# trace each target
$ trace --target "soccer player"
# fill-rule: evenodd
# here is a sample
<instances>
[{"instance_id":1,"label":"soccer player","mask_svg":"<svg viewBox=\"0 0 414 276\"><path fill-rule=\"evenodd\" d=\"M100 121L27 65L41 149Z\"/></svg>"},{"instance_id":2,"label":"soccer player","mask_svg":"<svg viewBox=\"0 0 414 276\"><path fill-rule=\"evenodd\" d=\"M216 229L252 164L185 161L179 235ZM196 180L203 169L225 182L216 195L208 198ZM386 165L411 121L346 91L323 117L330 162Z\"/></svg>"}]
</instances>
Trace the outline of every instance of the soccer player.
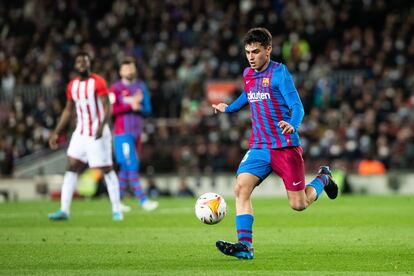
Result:
<instances>
[{"instance_id":1,"label":"soccer player","mask_svg":"<svg viewBox=\"0 0 414 276\"><path fill-rule=\"evenodd\" d=\"M245 53L250 66L244 70L244 91L231 105L223 103L212 105L215 110L222 112L234 112L249 104L251 113L252 127L249 149L240 163L234 188L236 203L236 227L238 238L237 244L218 240L215 245L222 253L242 259L253 259L252 233L253 219L253 212L251 200L252 191L273 171L282 178L286 189L290 205L294 210L301 211L305 209L317 199L324 189L330 199L337 198L338 188L331 175L329 167L325 166L320 167L317 177L305 186L304 164L298 131L304 114L303 106L290 74L285 65L271 60L270 56L272 51L272 36L266 28L255 28L248 31L244 39Z\"/></svg>"},{"instance_id":2,"label":"soccer player","mask_svg":"<svg viewBox=\"0 0 414 276\"><path fill-rule=\"evenodd\" d=\"M119 172L121 199L124 195L128 183L133 187L134 195L139 201L143 209L147 211L152 211L158 207L158 202L150 200L141 185L139 175L139 151L141 144L141 134L143 127L143 116L151 114L151 105L148 88L142 80L137 79L137 69L133 58L128 57L121 63L119 72L121 79L112 85L111 90L112 95L111 99L113 110L113 116L115 117L114 128L114 140L115 156L120 168ZM129 211L129 206L121 205L123 211Z\"/></svg>"},{"instance_id":3,"label":"soccer player","mask_svg":"<svg viewBox=\"0 0 414 276\"><path fill-rule=\"evenodd\" d=\"M109 91L105 80L100 76L91 72L91 57L85 52L76 53L74 67L78 76L71 80L68 85L66 93L67 97L66 105L54 131L50 133L49 144L52 149L57 149L57 143L58 137L71 118L73 110L76 110L77 117L76 128L73 132L67 152L68 160L68 168L65 174L61 192L61 205L60 210L48 215L50 220L67 220L69 217L72 198L78 178L79 173L83 171L87 166L98 169L102 171L112 205L112 217L114 221L122 220L123 216L120 209L120 198L118 178L112 167L112 139L108 122L110 115Z\"/></svg>"}]
</instances>

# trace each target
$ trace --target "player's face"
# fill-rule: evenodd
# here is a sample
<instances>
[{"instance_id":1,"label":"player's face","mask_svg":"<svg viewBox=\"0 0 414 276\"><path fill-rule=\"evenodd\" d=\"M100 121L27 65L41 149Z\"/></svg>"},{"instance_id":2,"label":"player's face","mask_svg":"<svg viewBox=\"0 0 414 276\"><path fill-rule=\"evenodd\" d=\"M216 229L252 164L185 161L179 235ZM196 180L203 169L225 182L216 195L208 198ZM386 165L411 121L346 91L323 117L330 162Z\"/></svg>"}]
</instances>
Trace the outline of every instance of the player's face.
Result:
<instances>
[{"instance_id":1,"label":"player's face","mask_svg":"<svg viewBox=\"0 0 414 276\"><path fill-rule=\"evenodd\" d=\"M136 68L135 64L123 64L120 69L120 75L122 79L127 79L125 80L131 81L135 79L137 71Z\"/></svg>"},{"instance_id":2,"label":"player's face","mask_svg":"<svg viewBox=\"0 0 414 276\"><path fill-rule=\"evenodd\" d=\"M77 56L75 60L75 68L78 73L83 74L88 73L90 70L90 60L88 56Z\"/></svg>"},{"instance_id":3,"label":"player's face","mask_svg":"<svg viewBox=\"0 0 414 276\"><path fill-rule=\"evenodd\" d=\"M262 71L262 70L266 69L265 66L269 62L270 58L270 55L272 47L270 45L266 48L259 43L259 42L249 44L245 45L245 51L247 59L252 69L258 72Z\"/></svg>"}]
</instances>

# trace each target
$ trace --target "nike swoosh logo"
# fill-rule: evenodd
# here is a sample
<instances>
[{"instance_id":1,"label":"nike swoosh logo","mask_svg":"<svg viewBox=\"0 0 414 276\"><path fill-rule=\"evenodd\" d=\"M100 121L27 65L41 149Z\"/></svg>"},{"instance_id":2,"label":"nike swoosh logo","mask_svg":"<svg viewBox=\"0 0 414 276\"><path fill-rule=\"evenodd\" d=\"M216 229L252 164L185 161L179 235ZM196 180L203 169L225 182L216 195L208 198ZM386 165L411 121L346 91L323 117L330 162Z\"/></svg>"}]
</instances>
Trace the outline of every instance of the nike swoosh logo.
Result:
<instances>
[{"instance_id":1,"label":"nike swoosh logo","mask_svg":"<svg viewBox=\"0 0 414 276\"><path fill-rule=\"evenodd\" d=\"M248 83L252 80L248 80L247 79L246 84L250 84Z\"/></svg>"},{"instance_id":2,"label":"nike swoosh logo","mask_svg":"<svg viewBox=\"0 0 414 276\"><path fill-rule=\"evenodd\" d=\"M300 182L293 182L293 186L295 186L299 185L302 181L298 181Z\"/></svg>"}]
</instances>

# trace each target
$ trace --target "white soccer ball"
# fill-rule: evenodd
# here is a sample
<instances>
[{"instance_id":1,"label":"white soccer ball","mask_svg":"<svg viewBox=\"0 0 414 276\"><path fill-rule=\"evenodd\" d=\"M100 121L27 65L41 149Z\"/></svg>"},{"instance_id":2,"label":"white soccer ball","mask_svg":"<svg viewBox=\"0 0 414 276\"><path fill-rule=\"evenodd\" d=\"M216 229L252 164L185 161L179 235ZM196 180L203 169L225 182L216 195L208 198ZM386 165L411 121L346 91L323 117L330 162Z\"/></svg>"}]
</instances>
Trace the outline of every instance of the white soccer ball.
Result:
<instances>
[{"instance_id":1,"label":"white soccer ball","mask_svg":"<svg viewBox=\"0 0 414 276\"><path fill-rule=\"evenodd\" d=\"M226 209L227 205L223 197L215 193L206 193L201 195L196 202L195 207L195 211L197 218L201 221L206 224L215 224L221 221L225 217L226 213Z\"/></svg>"}]
</instances>

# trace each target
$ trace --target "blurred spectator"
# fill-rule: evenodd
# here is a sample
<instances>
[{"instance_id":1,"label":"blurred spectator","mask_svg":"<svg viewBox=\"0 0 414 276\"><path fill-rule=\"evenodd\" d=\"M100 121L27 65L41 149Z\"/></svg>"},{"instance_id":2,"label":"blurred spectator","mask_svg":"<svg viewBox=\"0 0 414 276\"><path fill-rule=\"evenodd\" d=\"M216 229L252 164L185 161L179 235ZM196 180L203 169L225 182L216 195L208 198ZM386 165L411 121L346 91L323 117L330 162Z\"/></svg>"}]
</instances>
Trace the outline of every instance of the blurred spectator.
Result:
<instances>
[{"instance_id":1,"label":"blurred spectator","mask_svg":"<svg viewBox=\"0 0 414 276\"><path fill-rule=\"evenodd\" d=\"M147 191L146 191L148 195L150 198L167 197L171 196L171 192L167 189L163 190L159 188L156 184L155 180L152 176L148 176Z\"/></svg>"},{"instance_id":2,"label":"blurred spectator","mask_svg":"<svg viewBox=\"0 0 414 276\"><path fill-rule=\"evenodd\" d=\"M71 76L73 56L80 48L90 52L94 58L94 70L105 76L109 83L117 78L117 64L127 55L135 56L143 69L140 74L147 81L152 99L155 120L147 126L141 161L144 169L149 164L156 166L157 172L212 173L232 170L232 166L240 160L249 138L250 124L245 112L218 118L211 113L203 93L205 82L214 79L237 79L246 63L240 56L242 49L240 34L251 27L262 26L271 30L275 42L271 58L286 63L293 74L307 113L300 129L305 158L314 161L307 163L309 170L315 170L320 162L341 158L353 169L371 147L386 169L414 169L414 159L414 18L412 1L270 1L173 0L169 1L136 0L46 1L1 1L0 6L1 23L0 62L1 83L0 101L13 94L13 104L0 103L0 134L7 142L7 149L15 160L32 153L45 150L48 131L53 128L59 113L59 103L65 95L63 86Z\"/></svg>"},{"instance_id":3,"label":"blurred spectator","mask_svg":"<svg viewBox=\"0 0 414 276\"><path fill-rule=\"evenodd\" d=\"M8 68L8 69L2 77L1 80L1 86L3 94L0 98L4 98L4 100L8 101L12 99L13 97L13 91L15 87L16 81L16 79L10 68Z\"/></svg>"},{"instance_id":4,"label":"blurred spectator","mask_svg":"<svg viewBox=\"0 0 414 276\"><path fill-rule=\"evenodd\" d=\"M181 178L179 188L177 194L177 196L182 197L194 197L195 195L195 194L192 189L190 189L187 183L186 178Z\"/></svg>"},{"instance_id":5,"label":"blurred spectator","mask_svg":"<svg viewBox=\"0 0 414 276\"><path fill-rule=\"evenodd\" d=\"M0 167L1 171L0 172L0 176L4 176L9 177L12 175L13 171L14 156L13 155L13 147L11 141L6 139L2 137L0 137Z\"/></svg>"}]
</instances>

